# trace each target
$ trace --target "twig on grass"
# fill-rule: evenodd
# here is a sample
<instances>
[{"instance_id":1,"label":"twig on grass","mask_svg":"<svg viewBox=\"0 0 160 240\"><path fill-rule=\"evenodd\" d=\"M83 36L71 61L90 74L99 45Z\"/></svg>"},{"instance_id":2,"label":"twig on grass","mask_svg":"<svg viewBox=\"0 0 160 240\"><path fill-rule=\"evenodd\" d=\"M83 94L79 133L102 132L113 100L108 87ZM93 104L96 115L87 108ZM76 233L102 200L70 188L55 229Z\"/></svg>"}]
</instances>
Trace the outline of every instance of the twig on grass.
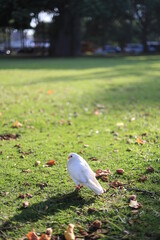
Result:
<instances>
[{"instance_id":1,"label":"twig on grass","mask_svg":"<svg viewBox=\"0 0 160 240\"><path fill-rule=\"evenodd\" d=\"M126 187L127 190L130 191L143 192L141 193L152 195L160 195L158 192L153 192L141 189L134 188L130 188Z\"/></svg>"}]
</instances>

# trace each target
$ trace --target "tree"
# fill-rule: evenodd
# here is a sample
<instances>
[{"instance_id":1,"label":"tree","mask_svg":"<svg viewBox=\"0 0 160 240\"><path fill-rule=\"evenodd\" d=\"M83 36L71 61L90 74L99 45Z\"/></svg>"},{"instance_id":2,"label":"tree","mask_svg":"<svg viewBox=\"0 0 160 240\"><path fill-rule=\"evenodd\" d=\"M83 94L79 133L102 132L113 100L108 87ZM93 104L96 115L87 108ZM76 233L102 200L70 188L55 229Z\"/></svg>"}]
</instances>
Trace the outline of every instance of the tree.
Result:
<instances>
[{"instance_id":1,"label":"tree","mask_svg":"<svg viewBox=\"0 0 160 240\"><path fill-rule=\"evenodd\" d=\"M149 35L155 31L155 27L157 24L157 9L159 9L160 11L160 0L133 0L133 5L134 9L135 19L138 23L140 29L141 35L141 41L143 45L144 49L144 52L148 52L147 42Z\"/></svg>"}]
</instances>

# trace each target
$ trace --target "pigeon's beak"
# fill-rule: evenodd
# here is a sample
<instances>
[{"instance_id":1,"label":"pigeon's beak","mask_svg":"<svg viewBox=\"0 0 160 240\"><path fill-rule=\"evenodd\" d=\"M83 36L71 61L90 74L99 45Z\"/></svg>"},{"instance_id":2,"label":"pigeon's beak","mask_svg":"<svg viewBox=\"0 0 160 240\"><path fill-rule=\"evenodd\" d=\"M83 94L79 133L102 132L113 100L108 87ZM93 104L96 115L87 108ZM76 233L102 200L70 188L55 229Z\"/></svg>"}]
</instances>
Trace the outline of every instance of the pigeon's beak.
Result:
<instances>
[{"instance_id":1,"label":"pigeon's beak","mask_svg":"<svg viewBox=\"0 0 160 240\"><path fill-rule=\"evenodd\" d=\"M68 155L67 159L68 161L70 157Z\"/></svg>"}]
</instances>

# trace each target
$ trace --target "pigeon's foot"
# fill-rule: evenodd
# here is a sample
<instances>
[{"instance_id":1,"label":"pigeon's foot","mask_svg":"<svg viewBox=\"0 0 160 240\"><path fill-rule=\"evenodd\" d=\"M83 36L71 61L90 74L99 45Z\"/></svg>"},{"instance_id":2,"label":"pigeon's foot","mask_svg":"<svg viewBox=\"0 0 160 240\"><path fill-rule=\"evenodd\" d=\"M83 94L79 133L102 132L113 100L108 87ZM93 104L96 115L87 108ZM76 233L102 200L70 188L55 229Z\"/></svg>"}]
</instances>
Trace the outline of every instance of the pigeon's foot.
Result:
<instances>
[{"instance_id":1,"label":"pigeon's foot","mask_svg":"<svg viewBox=\"0 0 160 240\"><path fill-rule=\"evenodd\" d=\"M82 185L78 184L80 185L78 185L75 187L77 191L81 191L79 190L84 186Z\"/></svg>"},{"instance_id":2,"label":"pigeon's foot","mask_svg":"<svg viewBox=\"0 0 160 240\"><path fill-rule=\"evenodd\" d=\"M103 193L106 193L106 191L107 190L103 189Z\"/></svg>"}]
</instances>

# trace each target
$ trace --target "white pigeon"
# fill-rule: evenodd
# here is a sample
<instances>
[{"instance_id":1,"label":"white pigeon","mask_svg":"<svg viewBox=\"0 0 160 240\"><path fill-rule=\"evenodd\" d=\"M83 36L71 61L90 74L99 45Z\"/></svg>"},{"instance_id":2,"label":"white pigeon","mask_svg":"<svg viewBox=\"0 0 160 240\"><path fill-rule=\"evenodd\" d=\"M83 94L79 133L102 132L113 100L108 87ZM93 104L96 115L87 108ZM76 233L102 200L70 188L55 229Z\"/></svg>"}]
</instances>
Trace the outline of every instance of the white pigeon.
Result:
<instances>
[{"instance_id":1,"label":"white pigeon","mask_svg":"<svg viewBox=\"0 0 160 240\"><path fill-rule=\"evenodd\" d=\"M102 187L97 180L95 176L96 175L92 170L88 164L82 157L75 153L70 153L68 157L67 168L70 176L76 185L76 188L79 189L81 188L81 185L85 185L86 186L91 190L92 190L98 195L104 193L105 191Z\"/></svg>"}]
</instances>

